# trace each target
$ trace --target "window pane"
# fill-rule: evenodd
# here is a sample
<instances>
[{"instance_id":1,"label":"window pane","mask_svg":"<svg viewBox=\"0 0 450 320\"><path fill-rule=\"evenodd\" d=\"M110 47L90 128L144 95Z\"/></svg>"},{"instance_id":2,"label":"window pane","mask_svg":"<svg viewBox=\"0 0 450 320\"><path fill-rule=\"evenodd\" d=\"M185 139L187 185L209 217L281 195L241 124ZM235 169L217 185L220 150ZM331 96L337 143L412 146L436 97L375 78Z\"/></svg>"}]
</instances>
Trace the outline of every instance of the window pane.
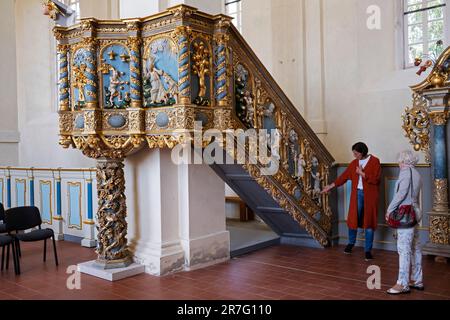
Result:
<instances>
[{"instance_id":1,"label":"window pane","mask_svg":"<svg viewBox=\"0 0 450 320\"><path fill-rule=\"evenodd\" d=\"M226 6L227 10L228 13L232 13L237 12L238 8L237 5L238 3L236 2L234 3L232 3Z\"/></svg>"},{"instance_id":2,"label":"window pane","mask_svg":"<svg viewBox=\"0 0 450 320\"><path fill-rule=\"evenodd\" d=\"M422 42L423 40L423 25L413 25L408 27L408 43L415 43Z\"/></svg>"},{"instance_id":3,"label":"window pane","mask_svg":"<svg viewBox=\"0 0 450 320\"><path fill-rule=\"evenodd\" d=\"M415 13L411 13L407 15L408 19L408 24L413 24L422 23L423 19L423 13L421 12L417 12Z\"/></svg>"},{"instance_id":4,"label":"window pane","mask_svg":"<svg viewBox=\"0 0 450 320\"><path fill-rule=\"evenodd\" d=\"M407 3L408 6L411 5L417 4L422 2L422 0L408 0Z\"/></svg>"},{"instance_id":5,"label":"window pane","mask_svg":"<svg viewBox=\"0 0 450 320\"><path fill-rule=\"evenodd\" d=\"M436 8L428 10L428 19L431 20L442 19L443 17L443 7L439 7L441 8Z\"/></svg>"},{"instance_id":6,"label":"window pane","mask_svg":"<svg viewBox=\"0 0 450 320\"><path fill-rule=\"evenodd\" d=\"M420 5L409 6L406 11L406 12L410 12L422 9L422 4L418 4Z\"/></svg>"},{"instance_id":7,"label":"window pane","mask_svg":"<svg viewBox=\"0 0 450 320\"><path fill-rule=\"evenodd\" d=\"M423 44L417 44L419 45L414 45L410 46L409 51L409 62L410 64L413 63L416 58L424 56L423 55Z\"/></svg>"},{"instance_id":8,"label":"window pane","mask_svg":"<svg viewBox=\"0 0 450 320\"><path fill-rule=\"evenodd\" d=\"M444 1L446 0L432 0L428 2L428 7L430 7L443 4L445 3Z\"/></svg>"},{"instance_id":9,"label":"window pane","mask_svg":"<svg viewBox=\"0 0 450 320\"><path fill-rule=\"evenodd\" d=\"M444 21L442 20L436 20L438 21L433 21L428 23L428 29L429 39L427 40L438 40L443 38Z\"/></svg>"}]
</instances>

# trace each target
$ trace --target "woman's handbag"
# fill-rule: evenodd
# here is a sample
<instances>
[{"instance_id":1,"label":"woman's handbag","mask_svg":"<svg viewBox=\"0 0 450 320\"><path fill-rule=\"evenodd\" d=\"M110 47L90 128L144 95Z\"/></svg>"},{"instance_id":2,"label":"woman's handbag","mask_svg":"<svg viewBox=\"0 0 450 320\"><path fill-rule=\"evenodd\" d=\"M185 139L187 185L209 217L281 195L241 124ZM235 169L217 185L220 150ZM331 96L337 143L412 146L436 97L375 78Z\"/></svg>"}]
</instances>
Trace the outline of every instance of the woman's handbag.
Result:
<instances>
[{"instance_id":1,"label":"woman's handbag","mask_svg":"<svg viewBox=\"0 0 450 320\"><path fill-rule=\"evenodd\" d=\"M411 200L411 204L407 205L403 205L398 208L393 212L389 213L388 220L388 225L392 228L398 229L409 228L413 227L418 223L415 210L412 199L413 189L413 181L412 170L410 169L411 176L410 183L410 187L409 196ZM398 193L398 187L397 190Z\"/></svg>"}]
</instances>

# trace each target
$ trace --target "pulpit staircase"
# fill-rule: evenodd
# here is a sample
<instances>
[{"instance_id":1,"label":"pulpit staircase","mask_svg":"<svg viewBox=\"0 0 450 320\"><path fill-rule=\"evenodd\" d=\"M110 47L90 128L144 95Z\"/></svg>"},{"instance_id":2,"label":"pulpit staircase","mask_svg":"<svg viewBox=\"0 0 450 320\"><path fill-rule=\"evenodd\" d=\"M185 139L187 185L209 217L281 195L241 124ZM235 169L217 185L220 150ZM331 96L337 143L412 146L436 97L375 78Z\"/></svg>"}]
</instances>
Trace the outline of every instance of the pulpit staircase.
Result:
<instances>
[{"instance_id":1,"label":"pulpit staircase","mask_svg":"<svg viewBox=\"0 0 450 320\"><path fill-rule=\"evenodd\" d=\"M331 166L335 161L304 119L273 78L235 27L231 26L229 32L229 49L233 54L234 85L235 99L232 100L234 129L277 129L280 134L280 146L279 153L280 165L278 173L272 176L260 174L264 166L248 164L248 157L245 165L215 164L211 167L257 215L280 236L282 243L326 246L331 244L330 239L333 215L329 203L329 195L321 195L317 187L321 188L329 183ZM248 111L247 100L255 110ZM274 118L269 118L271 112Z\"/></svg>"}]
</instances>

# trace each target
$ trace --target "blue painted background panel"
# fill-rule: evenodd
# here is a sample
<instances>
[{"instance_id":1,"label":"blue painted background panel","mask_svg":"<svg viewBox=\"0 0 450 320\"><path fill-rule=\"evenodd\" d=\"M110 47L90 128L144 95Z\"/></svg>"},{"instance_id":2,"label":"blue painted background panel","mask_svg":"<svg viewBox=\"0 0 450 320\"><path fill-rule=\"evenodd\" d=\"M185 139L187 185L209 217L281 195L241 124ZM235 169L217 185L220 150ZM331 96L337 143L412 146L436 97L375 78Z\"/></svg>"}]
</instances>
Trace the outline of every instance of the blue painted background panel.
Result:
<instances>
[{"instance_id":1,"label":"blue painted background panel","mask_svg":"<svg viewBox=\"0 0 450 320\"><path fill-rule=\"evenodd\" d=\"M51 205L51 185L49 184L41 183L40 185L41 205L41 209L40 207L41 212L42 220L46 222L51 223L52 218Z\"/></svg>"},{"instance_id":2,"label":"blue painted background panel","mask_svg":"<svg viewBox=\"0 0 450 320\"><path fill-rule=\"evenodd\" d=\"M25 195L26 186L24 181L16 181L16 206L19 207L25 206L26 202Z\"/></svg>"},{"instance_id":3,"label":"blue painted background panel","mask_svg":"<svg viewBox=\"0 0 450 320\"><path fill-rule=\"evenodd\" d=\"M81 193L81 186L79 185L68 185L69 199L69 227L75 227L81 229L81 205L80 201Z\"/></svg>"}]
</instances>

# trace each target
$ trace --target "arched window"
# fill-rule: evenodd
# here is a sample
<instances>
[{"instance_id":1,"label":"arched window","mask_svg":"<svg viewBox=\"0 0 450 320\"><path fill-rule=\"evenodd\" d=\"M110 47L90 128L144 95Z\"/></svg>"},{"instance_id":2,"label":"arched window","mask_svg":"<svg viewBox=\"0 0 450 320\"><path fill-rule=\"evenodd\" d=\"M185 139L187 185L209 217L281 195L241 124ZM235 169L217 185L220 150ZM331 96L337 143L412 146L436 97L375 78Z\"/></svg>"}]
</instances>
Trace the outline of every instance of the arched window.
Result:
<instances>
[{"instance_id":1,"label":"arched window","mask_svg":"<svg viewBox=\"0 0 450 320\"><path fill-rule=\"evenodd\" d=\"M405 66L409 67L413 66L416 58L423 58L439 56L448 44L449 36L446 31L448 27L447 23L448 19L447 15L448 8L446 0L404 0L404 8L403 12L404 16L405 48Z\"/></svg>"},{"instance_id":2,"label":"arched window","mask_svg":"<svg viewBox=\"0 0 450 320\"><path fill-rule=\"evenodd\" d=\"M234 18L232 22L239 31L240 32L242 32L242 0L225 0L225 14Z\"/></svg>"}]
</instances>

